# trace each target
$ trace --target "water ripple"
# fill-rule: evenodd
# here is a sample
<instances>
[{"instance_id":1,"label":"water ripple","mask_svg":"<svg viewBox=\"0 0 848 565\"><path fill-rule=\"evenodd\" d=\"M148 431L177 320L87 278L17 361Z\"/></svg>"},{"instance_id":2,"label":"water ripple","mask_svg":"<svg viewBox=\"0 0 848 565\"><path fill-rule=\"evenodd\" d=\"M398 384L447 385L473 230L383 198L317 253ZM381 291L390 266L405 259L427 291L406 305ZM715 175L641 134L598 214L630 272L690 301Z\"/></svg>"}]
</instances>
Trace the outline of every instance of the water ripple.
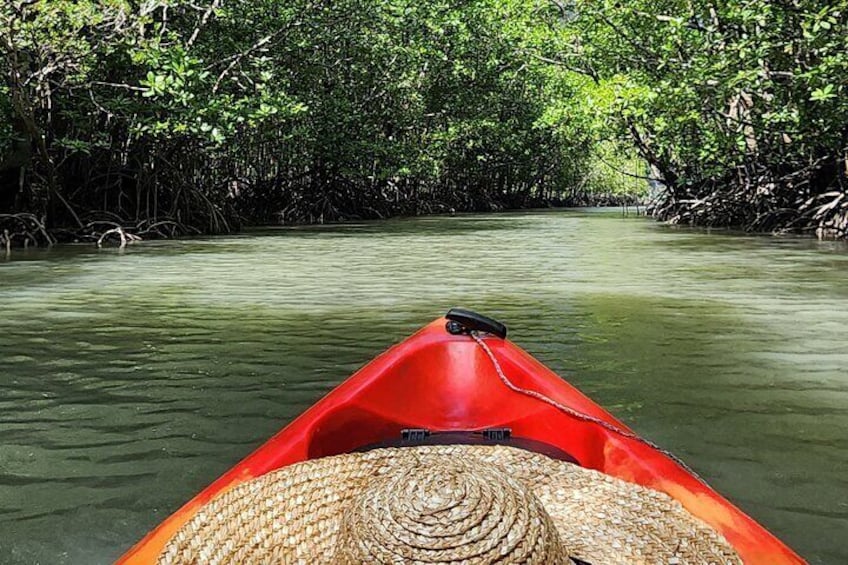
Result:
<instances>
[{"instance_id":1,"label":"water ripple","mask_svg":"<svg viewBox=\"0 0 848 565\"><path fill-rule=\"evenodd\" d=\"M848 443L848 284L848 249L842 244L795 238L753 237L670 228L608 212L553 212L404 220L341 226L267 230L231 237L145 243L122 254L80 245L27 253L25 260L0 263L0 295L4 324L0 346L0 563L108 563L170 512L368 360L453 305L464 305L507 320L516 341L644 434L681 455L718 488L816 564L846 562Z\"/></svg>"}]
</instances>

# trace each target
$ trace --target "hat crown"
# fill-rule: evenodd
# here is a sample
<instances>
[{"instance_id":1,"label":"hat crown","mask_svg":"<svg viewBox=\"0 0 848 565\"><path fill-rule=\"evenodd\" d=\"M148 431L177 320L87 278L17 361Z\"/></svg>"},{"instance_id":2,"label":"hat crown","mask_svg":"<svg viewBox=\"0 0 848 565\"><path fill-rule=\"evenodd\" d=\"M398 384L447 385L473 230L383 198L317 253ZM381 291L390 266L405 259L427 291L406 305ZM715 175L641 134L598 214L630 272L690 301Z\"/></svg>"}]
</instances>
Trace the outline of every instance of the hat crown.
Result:
<instances>
[{"instance_id":1,"label":"hat crown","mask_svg":"<svg viewBox=\"0 0 848 565\"><path fill-rule=\"evenodd\" d=\"M423 455L396 467L383 469L378 479L353 499L343 515L336 559L343 564L413 562L442 563L460 562L477 563L502 562L536 564L567 563L567 554L562 546L553 522L535 495L497 466L477 461L473 463Z\"/></svg>"}]
</instances>

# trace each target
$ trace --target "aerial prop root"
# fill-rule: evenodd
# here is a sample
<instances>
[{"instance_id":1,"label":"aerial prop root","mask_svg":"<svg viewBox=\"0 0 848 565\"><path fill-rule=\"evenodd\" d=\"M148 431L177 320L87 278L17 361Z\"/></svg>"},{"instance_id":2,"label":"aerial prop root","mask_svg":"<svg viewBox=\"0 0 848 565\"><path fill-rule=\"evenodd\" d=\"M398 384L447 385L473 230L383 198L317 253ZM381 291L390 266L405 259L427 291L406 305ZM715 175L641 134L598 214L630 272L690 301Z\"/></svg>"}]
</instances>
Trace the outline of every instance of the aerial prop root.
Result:
<instances>
[{"instance_id":1,"label":"aerial prop root","mask_svg":"<svg viewBox=\"0 0 848 565\"><path fill-rule=\"evenodd\" d=\"M97 241L97 247L101 248L104 242L112 235L117 235L120 241L119 248L124 249L129 244L135 243L142 240L142 238L134 234L126 232L123 227L118 226L104 232Z\"/></svg>"},{"instance_id":2,"label":"aerial prop root","mask_svg":"<svg viewBox=\"0 0 848 565\"><path fill-rule=\"evenodd\" d=\"M49 246L57 242L46 229L44 218L43 220L30 213L17 213L15 214L0 214L0 245L6 249L7 255L13 245L20 245L24 247L44 245Z\"/></svg>"}]
</instances>

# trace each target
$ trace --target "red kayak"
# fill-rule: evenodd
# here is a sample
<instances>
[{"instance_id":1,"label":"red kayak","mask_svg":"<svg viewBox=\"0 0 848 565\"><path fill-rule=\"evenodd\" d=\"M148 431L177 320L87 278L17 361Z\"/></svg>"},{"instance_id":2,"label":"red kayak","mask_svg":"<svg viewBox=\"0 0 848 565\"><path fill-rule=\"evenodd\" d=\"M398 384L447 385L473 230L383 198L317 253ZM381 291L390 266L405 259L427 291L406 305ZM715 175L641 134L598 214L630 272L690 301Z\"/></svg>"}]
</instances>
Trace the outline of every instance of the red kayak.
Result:
<instances>
[{"instance_id":1,"label":"red kayak","mask_svg":"<svg viewBox=\"0 0 848 565\"><path fill-rule=\"evenodd\" d=\"M199 508L216 496L245 481L301 461L360 450L374 445L414 445L424 443L504 443L539 451L668 494L723 535L747 564L804 564L804 560L747 515L726 500L672 456L642 438L528 354L505 339L506 329L502 324L469 311L453 309L446 318L440 318L370 362L161 523L117 561L122 564L153 564L171 536L193 517Z\"/></svg>"}]
</instances>

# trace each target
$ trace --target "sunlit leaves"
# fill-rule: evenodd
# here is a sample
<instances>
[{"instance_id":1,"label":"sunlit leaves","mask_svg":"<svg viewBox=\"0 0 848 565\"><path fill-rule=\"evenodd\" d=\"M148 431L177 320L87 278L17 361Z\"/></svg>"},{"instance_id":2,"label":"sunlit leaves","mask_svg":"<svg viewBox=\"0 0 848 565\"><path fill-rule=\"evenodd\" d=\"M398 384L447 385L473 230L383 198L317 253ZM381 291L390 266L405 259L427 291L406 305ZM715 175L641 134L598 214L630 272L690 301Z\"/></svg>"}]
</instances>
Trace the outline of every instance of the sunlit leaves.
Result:
<instances>
[{"instance_id":1,"label":"sunlit leaves","mask_svg":"<svg viewBox=\"0 0 848 565\"><path fill-rule=\"evenodd\" d=\"M835 89L833 84L828 84L822 88L818 88L812 91L810 98L811 101L822 102L830 100L836 98L836 94Z\"/></svg>"}]
</instances>

